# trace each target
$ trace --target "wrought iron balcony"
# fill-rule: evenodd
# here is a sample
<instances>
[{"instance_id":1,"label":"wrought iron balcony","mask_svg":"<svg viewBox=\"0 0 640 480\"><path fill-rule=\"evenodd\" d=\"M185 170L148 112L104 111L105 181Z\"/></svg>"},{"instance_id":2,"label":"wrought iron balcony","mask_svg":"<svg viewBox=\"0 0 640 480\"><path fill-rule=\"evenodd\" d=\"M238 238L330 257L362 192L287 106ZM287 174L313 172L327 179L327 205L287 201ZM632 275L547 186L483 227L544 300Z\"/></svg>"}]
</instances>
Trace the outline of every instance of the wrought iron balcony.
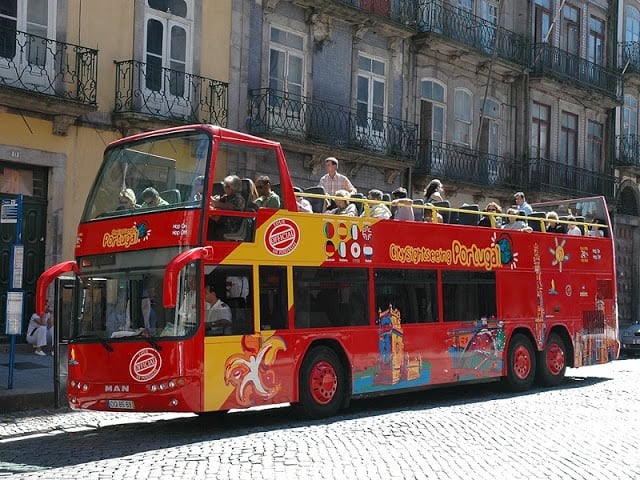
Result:
<instances>
[{"instance_id":1,"label":"wrought iron balcony","mask_svg":"<svg viewBox=\"0 0 640 480\"><path fill-rule=\"evenodd\" d=\"M396 23L415 29L416 19L416 2L413 0L336 0L337 3L345 4L363 11L364 12L373 14L390 19Z\"/></svg>"},{"instance_id":2,"label":"wrought iron balcony","mask_svg":"<svg viewBox=\"0 0 640 480\"><path fill-rule=\"evenodd\" d=\"M256 134L270 133L293 139L314 143L361 150L392 157L411 164L415 163L417 125L382 115L370 115L365 112L329 102L321 101L312 101L305 97L269 89L257 89L250 92L249 131Z\"/></svg>"},{"instance_id":3,"label":"wrought iron balcony","mask_svg":"<svg viewBox=\"0 0 640 480\"><path fill-rule=\"evenodd\" d=\"M547 75L563 81L568 81L588 90L594 90L617 101L621 101L621 77L619 73L558 48L545 43L532 45L530 70L532 76Z\"/></svg>"},{"instance_id":4,"label":"wrought iron balcony","mask_svg":"<svg viewBox=\"0 0 640 480\"><path fill-rule=\"evenodd\" d=\"M640 42L622 42L618 43L619 59L618 66L622 73L631 72L640 73Z\"/></svg>"},{"instance_id":5,"label":"wrought iron balcony","mask_svg":"<svg viewBox=\"0 0 640 480\"><path fill-rule=\"evenodd\" d=\"M0 31L0 86L46 95L88 106L96 106L97 80L97 50L49 39L10 28L2 27Z\"/></svg>"},{"instance_id":6,"label":"wrought iron balcony","mask_svg":"<svg viewBox=\"0 0 640 480\"><path fill-rule=\"evenodd\" d=\"M513 159L481 152L469 148L432 141L420 143L416 173L446 179L447 181L456 180L475 185L490 185L510 188L518 184L518 172Z\"/></svg>"},{"instance_id":7,"label":"wrought iron balcony","mask_svg":"<svg viewBox=\"0 0 640 480\"><path fill-rule=\"evenodd\" d=\"M614 198L615 194L616 180L614 176L544 159L534 157L529 159L527 174L527 184L529 189L566 195L576 197L602 195L608 198Z\"/></svg>"},{"instance_id":8,"label":"wrought iron balcony","mask_svg":"<svg viewBox=\"0 0 640 480\"><path fill-rule=\"evenodd\" d=\"M116 62L115 113L136 113L186 123L205 123L226 126L228 115L228 83L203 77L182 71L165 68L133 60Z\"/></svg>"},{"instance_id":9,"label":"wrought iron balcony","mask_svg":"<svg viewBox=\"0 0 640 480\"><path fill-rule=\"evenodd\" d=\"M482 52L490 56L494 54L500 58L524 66L528 66L528 43L525 37L516 33L500 27L467 11L446 4L441 0L423 2L419 7L417 29L421 32L430 32L441 35Z\"/></svg>"},{"instance_id":10,"label":"wrought iron balcony","mask_svg":"<svg viewBox=\"0 0 640 480\"><path fill-rule=\"evenodd\" d=\"M616 165L625 166L635 166L640 167L640 136L634 134L618 135L617 137L618 149L618 155L616 161Z\"/></svg>"}]
</instances>

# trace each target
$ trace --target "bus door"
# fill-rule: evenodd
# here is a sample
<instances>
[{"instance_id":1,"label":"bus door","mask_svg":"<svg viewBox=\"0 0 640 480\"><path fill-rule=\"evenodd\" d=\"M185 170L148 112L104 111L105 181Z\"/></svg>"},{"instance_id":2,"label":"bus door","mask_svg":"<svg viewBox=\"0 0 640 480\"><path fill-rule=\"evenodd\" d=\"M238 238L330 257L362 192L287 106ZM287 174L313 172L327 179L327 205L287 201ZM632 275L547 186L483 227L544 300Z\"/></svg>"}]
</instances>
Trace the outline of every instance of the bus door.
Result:
<instances>
[{"instance_id":1,"label":"bus door","mask_svg":"<svg viewBox=\"0 0 640 480\"><path fill-rule=\"evenodd\" d=\"M55 408L61 408L68 405L67 390L68 364L68 344L73 332L73 320L76 316L75 307L74 294L76 283L75 277L62 276L57 278L55 282L55 295L53 308L55 353L54 372L54 386Z\"/></svg>"}]
</instances>

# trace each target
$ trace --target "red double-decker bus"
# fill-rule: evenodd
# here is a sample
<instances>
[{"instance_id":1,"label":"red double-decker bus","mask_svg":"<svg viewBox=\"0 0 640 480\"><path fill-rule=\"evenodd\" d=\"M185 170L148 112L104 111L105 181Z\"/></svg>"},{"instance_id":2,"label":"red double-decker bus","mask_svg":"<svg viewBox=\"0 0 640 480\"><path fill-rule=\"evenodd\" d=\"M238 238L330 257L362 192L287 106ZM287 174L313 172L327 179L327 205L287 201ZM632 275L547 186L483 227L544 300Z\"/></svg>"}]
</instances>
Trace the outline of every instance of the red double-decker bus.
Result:
<instances>
[{"instance_id":1,"label":"red double-decker bus","mask_svg":"<svg viewBox=\"0 0 640 480\"><path fill-rule=\"evenodd\" d=\"M369 205L363 202L364 217L299 212L285 157L278 143L213 126L197 125L141 134L114 142L108 148L79 225L74 259L49 268L39 279L37 295L38 311L43 309L48 286L59 275L73 271L75 280L68 350L68 399L73 409L196 412L221 411L284 403L298 404L309 417L331 416L355 398L457 383L502 379L512 390L526 390L535 382L552 386L562 382L567 368L611 361L618 355L614 251L611 224L603 198L588 198L534 206L537 211L529 220L530 231L499 229L497 216L485 228L461 219L470 212L443 208L439 213L450 224L368 218ZM251 180L267 174L281 201L280 208L255 208ZM574 215L582 235L546 232L540 216L549 210ZM425 206L427 218L437 218L432 206Z\"/></svg>"}]
</instances>

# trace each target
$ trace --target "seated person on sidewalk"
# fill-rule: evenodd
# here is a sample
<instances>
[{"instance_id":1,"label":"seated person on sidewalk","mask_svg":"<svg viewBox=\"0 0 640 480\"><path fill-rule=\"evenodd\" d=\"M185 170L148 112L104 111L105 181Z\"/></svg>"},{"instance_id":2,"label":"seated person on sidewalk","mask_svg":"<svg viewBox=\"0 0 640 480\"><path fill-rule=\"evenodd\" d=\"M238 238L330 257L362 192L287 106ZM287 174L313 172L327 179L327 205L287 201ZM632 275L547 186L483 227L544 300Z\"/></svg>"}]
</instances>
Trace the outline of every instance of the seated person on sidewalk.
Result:
<instances>
[{"instance_id":1,"label":"seated person on sidewalk","mask_svg":"<svg viewBox=\"0 0 640 480\"><path fill-rule=\"evenodd\" d=\"M47 326L47 320L43 319L35 312L30 319L27 331L26 339L28 343L33 345L35 354L42 356L46 355L42 348L48 344L53 345L53 328Z\"/></svg>"}]
</instances>

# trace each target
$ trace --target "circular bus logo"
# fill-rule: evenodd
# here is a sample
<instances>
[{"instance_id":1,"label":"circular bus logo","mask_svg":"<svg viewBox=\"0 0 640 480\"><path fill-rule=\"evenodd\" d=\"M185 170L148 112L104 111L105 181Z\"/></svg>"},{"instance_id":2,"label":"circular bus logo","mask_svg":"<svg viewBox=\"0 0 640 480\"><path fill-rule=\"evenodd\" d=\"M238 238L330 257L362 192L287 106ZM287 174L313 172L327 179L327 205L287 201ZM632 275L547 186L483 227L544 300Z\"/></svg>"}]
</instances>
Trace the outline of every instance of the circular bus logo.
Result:
<instances>
[{"instance_id":1,"label":"circular bus logo","mask_svg":"<svg viewBox=\"0 0 640 480\"><path fill-rule=\"evenodd\" d=\"M155 349L151 348L143 348L134 354L130 362L129 369L130 376L135 380L139 382L146 382L151 380L159 373L162 363L161 357Z\"/></svg>"},{"instance_id":2,"label":"circular bus logo","mask_svg":"<svg viewBox=\"0 0 640 480\"><path fill-rule=\"evenodd\" d=\"M280 256L284 256L290 254L298 245L300 238L300 233L298 225L289 219L280 219L275 221L266 229L265 236L265 246L273 255Z\"/></svg>"}]
</instances>

